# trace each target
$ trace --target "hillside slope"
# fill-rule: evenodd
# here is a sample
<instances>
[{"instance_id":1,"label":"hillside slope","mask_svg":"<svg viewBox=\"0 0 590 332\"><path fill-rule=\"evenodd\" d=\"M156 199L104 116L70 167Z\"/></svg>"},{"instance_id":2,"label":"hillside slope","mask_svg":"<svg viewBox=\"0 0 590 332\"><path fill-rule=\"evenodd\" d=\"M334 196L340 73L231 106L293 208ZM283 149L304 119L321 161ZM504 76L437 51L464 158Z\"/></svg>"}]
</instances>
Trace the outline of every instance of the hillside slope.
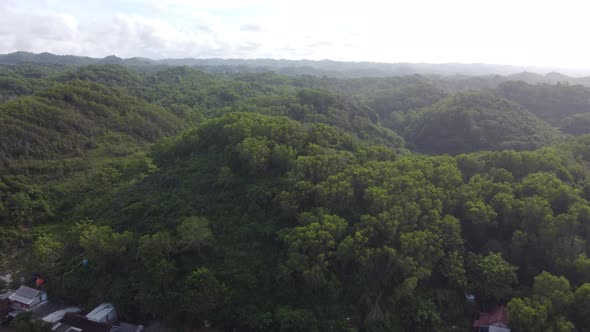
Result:
<instances>
[{"instance_id":1,"label":"hillside slope","mask_svg":"<svg viewBox=\"0 0 590 332\"><path fill-rule=\"evenodd\" d=\"M186 125L180 118L162 108L130 96L123 91L93 83L74 80L64 84L60 84L33 96L18 98L0 105L0 130L3 138L0 144L0 160L3 168L15 170L21 167L42 168L50 164L44 162L58 161L60 163L67 161L78 161L90 152L98 149L109 150L112 156L126 155L138 147L155 141L164 136L175 134L182 130Z\"/></svg>"},{"instance_id":2,"label":"hillside slope","mask_svg":"<svg viewBox=\"0 0 590 332\"><path fill-rule=\"evenodd\" d=\"M473 92L455 94L443 100L430 107L410 113L406 118L404 135L408 142L418 151L430 153L449 153L453 154L484 150L503 150L507 149L522 150L531 150L548 144L558 137L558 133L532 114L522 107L514 103L487 93Z\"/></svg>"},{"instance_id":3,"label":"hillside slope","mask_svg":"<svg viewBox=\"0 0 590 332\"><path fill-rule=\"evenodd\" d=\"M49 284L49 290L81 303L113 300L125 317L158 317L197 326L204 319L213 321L219 329L239 329L245 331L309 330L316 331L344 331L349 325L359 330L442 331L458 327L469 330L472 305L465 302L465 294L475 294L479 304L490 305L520 296L540 296L537 278L566 275L576 286L590 279L585 269L587 262L590 216L588 188L584 165L590 160L587 136L558 147L526 152L482 152L457 156L397 155L385 147L360 141L338 129L321 124L305 126L286 117L231 112L154 147L151 155L157 168L128 182L109 176L99 189L92 177L70 201L76 213L66 216L76 221L83 217L93 220L73 225L69 231L41 237L38 246L55 241L67 244L60 249L55 265L39 264L43 271L58 280ZM583 320L562 316L564 312L578 312L569 301L538 324L545 327L569 319L581 325ZM92 263L64 276L79 253L83 251ZM180 296L188 299L179 306L173 305ZM563 292L572 292L569 281Z\"/></svg>"},{"instance_id":4,"label":"hillside slope","mask_svg":"<svg viewBox=\"0 0 590 332\"><path fill-rule=\"evenodd\" d=\"M590 112L590 88L579 85L558 84L556 85L542 84L534 85L519 81L511 81L500 84L497 89L497 94L505 98L515 101L540 118L552 124L557 125L560 121L569 116L580 113L586 113Z\"/></svg>"}]
</instances>

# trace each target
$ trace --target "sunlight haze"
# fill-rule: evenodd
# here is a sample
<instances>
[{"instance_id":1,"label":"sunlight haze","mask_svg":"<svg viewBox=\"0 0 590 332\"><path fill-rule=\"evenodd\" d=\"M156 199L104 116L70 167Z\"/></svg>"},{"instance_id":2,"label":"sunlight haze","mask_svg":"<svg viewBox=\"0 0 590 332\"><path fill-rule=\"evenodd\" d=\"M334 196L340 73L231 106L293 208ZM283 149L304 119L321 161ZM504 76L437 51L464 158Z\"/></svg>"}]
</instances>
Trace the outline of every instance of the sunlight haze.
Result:
<instances>
[{"instance_id":1,"label":"sunlight haze","mask_svg":"<svg viewBox=\"0 0 590 332\"><path fill-rule=\"evenodd\" d=\"M0 54L17 51L44 52L102 57L113 54L121 57L178 58L264 58L391 62L464 63L484 63L563 68L588 68L587 61L590 57L590 45L587 41L589 3L584 1L384 1L313 1L221 0L211 1L167 0L106 0L102 1L48 0L2 0L0 4Z\"/></svg>"}]
</instances>

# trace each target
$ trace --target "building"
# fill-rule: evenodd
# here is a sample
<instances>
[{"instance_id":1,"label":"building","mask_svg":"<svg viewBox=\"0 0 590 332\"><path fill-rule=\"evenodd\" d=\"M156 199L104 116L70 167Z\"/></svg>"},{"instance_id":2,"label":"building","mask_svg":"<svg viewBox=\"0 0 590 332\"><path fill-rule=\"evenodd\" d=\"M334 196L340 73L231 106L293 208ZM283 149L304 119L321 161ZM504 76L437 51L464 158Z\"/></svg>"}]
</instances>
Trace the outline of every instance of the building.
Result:
<instances>
[{"instance_id":1,"label":"building","mask_svg":"<svg viewBox=\"0 0 590 332\"><path fill-rule=\"evenodd\" d=\"M474 321L473 325L474 331L479 332L509 332L511 331L508 325L507 315L505 309L504 305L499 305L493 310L489 312L484 312L480 313L478 320Z\"/></svg>"},{"instance_id":2,"label":"building","mask_svg":"<svg viewBox=\"0 0 590 332\"><path fill-rule=\"evenodd\" d=\"M115 306L106 302L98 306L85 316L80 314L78 308L68 308L52 314L43 319L54 323L52 330L56 332L114 332L119 330L120 326L113 325L118 321L118 317ZM124 324L125 332L140 332L143 328L138 330L137 326L129 324Z\"/></svg>"},{"instance_id":3,"label":"building","mask_svg":"<svg viewBox=\"0 0 590 332\"><path fill-rule=\"evenodd\" d=\"M109 303L103 303L90 312L85 316L90 320L96 322L109 324L113 324L117 322L118 318L115 306Z\"/></svg>"},{"instance_id":4,"label":"building","mask_svg":"<svg viewBox=\"0 0 590 332\"><path fill-rule=\"evenodd\" d=\"M59 323L54 324L52 330L56 332L110 332L114 329L112 324L110 324L93 321L84 316L74 313L66 313L63 317Z\"/></svg>"},{"instance_id":5,"label":"building","mask_svg":"<svg viewBox=\"0 0 590 332\"><path fill-rule=\"evenodd\" d=\"M43 291L25 286L22 286L7 298L12 302L12 307L18 310L23 310L27 311L39 305L47 302L47 294Z\"/></svg>"},{"instance_id":6,"label":"building","mask_svg":"<svg viewBox=\"0 0 590 332\"><path fill-rule=\"evenodd\" d=\"M41 320L48 323L54 324L58 322L63 319L64 316L69 313L73 313L77 314L81 311L80 308L74 307L66 307L68 308L61 309L53 312L43 317Z\"/></svg>"}]
</instances>

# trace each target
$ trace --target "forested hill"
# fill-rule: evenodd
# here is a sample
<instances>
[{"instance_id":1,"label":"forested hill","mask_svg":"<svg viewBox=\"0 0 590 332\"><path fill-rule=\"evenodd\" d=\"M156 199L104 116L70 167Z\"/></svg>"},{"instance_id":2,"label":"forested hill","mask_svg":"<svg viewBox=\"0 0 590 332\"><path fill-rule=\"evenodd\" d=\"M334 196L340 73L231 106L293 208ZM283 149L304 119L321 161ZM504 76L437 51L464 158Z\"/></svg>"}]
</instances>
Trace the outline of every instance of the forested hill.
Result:
<instances>
[{"instance_id":1,"label":"forested hill","mask_svg":"<svg viewBox=\"0 0 590 332\"><path fill-rule=\"evenodd\" d=\"M32 96L20 97L0 105L0 130L3 138L0 144L0 159L4 168L11 169L25 168L31 170L45 167L48 161L52 161L60 167L84 167L84 157L94 150L100 150L109 157L124 155L160 138L180 132L187 125L182 119L166 109L155 106L126 94L122 91L94 83L75 80L64 84L57 84L51 88Z\"/></svg>"},{"instance_id":2,"label":"forested hill","mask_svg":"<svg viewBox=\"0 0 590 332\"><path fill-rule=\"evenodd\" d=\"M478 313L505 304L513 331L583 331L590 328L590 130L590 113L585 107L586 88L575 85L502 81L495 77L407 76L349 78L245 71L217 73L192 67L157 66L138 58L134 67L113 57L106 63L64 57L49 64L28 62L0 66L0 268L28 281L33 273L44 277L49 297L86 308L102 302L114 303L123 320L144 323L158 319L172 330L201 328L206 320L220 331L469 331Z\"/></svg>"},{"instance_id":3,"label":"forested hill","mask_svg":"<svg viewBox=\"0 0 590 332\"><path fill-rule=\"evenodd\" d=\"M371 62L352 62L325 60L316 61L312 60L244 59L198 59L194 58L174 59L162 59L156 60L139 57L128 58L124 59L113 55L102 58L95 58L83 56L59 55L44 53L15 52L8 54L0 54L0 64L37 63L59 65L93 65L114 64L135 67L184 66L197 67L207 71L219 73L254 72L274 71L287 75L307 75L351 78L356 77L386 77L419 74L428 75L453 76L457 75L476 76L495 76L500 75L507 76L509 80L521 80L533 83L547 83L566 82L590 85L590 72L586 71L578 72L566 69L560 69L571 74L571 76L564 75L557 72L559 69L474 63L470 64L454 63L431 64L425 63L393 63Z\"/></svg>"},{"instance_id":4,"label":"forested hill","mask_svg":"<svg viewBox=\"0 0 590 332\"><path fill-rule=\"evenodd\" d=\"M485 150L531 150L548 144L556 140L559 133L524 108L513 102L485 93L471 92L457 94L447 98L429 107L408 113L396 127L403 129L404 135L416 150L431 153L454 153L471 152Z\"/></svg>"}]
</instances>

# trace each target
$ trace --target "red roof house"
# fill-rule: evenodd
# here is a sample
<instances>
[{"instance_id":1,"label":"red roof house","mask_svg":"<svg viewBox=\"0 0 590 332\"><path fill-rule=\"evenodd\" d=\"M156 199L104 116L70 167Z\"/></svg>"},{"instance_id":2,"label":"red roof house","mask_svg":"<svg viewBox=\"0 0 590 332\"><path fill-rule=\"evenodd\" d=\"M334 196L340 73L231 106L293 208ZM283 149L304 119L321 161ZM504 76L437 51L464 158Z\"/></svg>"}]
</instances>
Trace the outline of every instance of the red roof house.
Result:
<instances>
[{"instance_id":1,"label":"red roof house","mask_svg":"<svg viewBox=\"0 0 590 332\"><path fill-rule=\"evenodd\" d=\"M508 327L508 323L506 311L504 305L499 305L493 310L489 312L484 312L480 313L478 320L474 321L473 325L474 331L479 332L511 332L510 328Z\"/></svg>"}]
</instances>

